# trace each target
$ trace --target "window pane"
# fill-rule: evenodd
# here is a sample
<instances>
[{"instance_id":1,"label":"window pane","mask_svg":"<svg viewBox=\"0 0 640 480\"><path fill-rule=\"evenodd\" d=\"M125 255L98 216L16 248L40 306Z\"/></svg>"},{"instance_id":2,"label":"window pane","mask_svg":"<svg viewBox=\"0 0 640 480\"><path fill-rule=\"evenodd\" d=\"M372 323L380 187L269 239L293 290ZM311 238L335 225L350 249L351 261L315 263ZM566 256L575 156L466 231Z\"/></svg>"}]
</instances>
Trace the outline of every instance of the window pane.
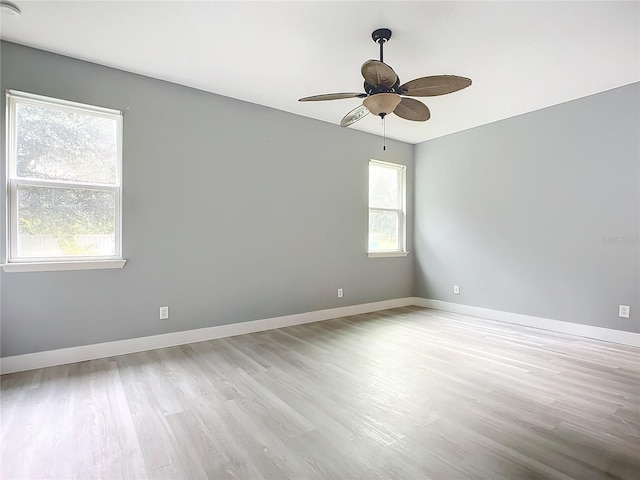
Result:
<instances>
[{"instance_id":1,"label":"window pane","mask_svg":"<svg viewBox=\"0 0 640 480\"><path fill-rule=\"evenodd\" d=\"M392 250L400 250L398 232L399 219L397 212L369 210L369 251Z\"/></svg>"},{"instance_id":2,"label":"window pane","mask_svg":"<svg viewBox=\"0 0 640 480\"><path fill-rule=\"evenodd\" d=\"M29 178L115 184L117 172L117 119L44 105L38 105L17 102L16 107L16 122L17 148L16 169L18 177Z\"/></svg>"},{"instance_id":3,"label":"window pane","mask_svg":"<svg viewBox=\"0 0 640 480\"><path fill-rule=\"evenodd\" d=\"M115 192L87 189L46 187L18 185L18 238L17 251L18 257L26 258L45 257L101 256L116 255L115 218Z\"/></svg>"},{"instance_id":4,"label":"window pane","mask_svg":"<svg viewBox=\"0 0 640 480\"><path fill-rule=\"evenodd\" d=\"M400 193L398 190L400 170L396 168L370 164L369 169L369 208L387 208L396 209L401 208L400 199Z\"/></svg>"}]
</instances>

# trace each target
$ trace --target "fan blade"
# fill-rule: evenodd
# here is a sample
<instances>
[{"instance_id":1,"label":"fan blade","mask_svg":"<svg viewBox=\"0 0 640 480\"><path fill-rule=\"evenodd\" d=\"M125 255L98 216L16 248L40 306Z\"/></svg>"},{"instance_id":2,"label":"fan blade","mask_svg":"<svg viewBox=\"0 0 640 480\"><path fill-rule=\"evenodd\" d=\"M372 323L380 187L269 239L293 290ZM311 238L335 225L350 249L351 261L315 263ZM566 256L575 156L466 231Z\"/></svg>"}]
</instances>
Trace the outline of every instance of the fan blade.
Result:
<instances>
[{"instance_id":1,"label":"fan blade","mask_svg":"<svg viewBox=\"0 0 640 480\"><path fill-rule=\"evenodd\" d=\"M360 105L348 113L341 121L340 126L342 127L346 127L358 121L364 117L369 114L369 110L363 105Z\"/></svg>"},{"instance_id":2,"label":"fan blade","mask_svg":"<svg viewBox=\"0 0 640 480\"><path fill-rule=\"evenodd\" d=\"M393 113L405 119L413 121L427 121L430 117L430 112L427 106L423 103L417 100L410 98L403 98L395 109Z\"/></svg>"},{"instance_id":3,"label":"fan blade","mask_svg":"<svg viewBox=\"0 0 640 480\"><path fill-rule=\"evenodd\" d=\"M388 88L392 87L396 82L399 79L393 69L384 63L376 60L369 60L363 64L361 68L361 72L366 82L373 86L380 86Z\"/></svg>"},{"instance_id":4,"label":"fan blade","mask_svg":"<svg viewBox=\"0 0 640 480\"><path fill-rule=\"evenodd\" d=\"M300 102L313 101L318 101L331 100L351 98L363 98L367 96L365 93L351 92L346 93L335 93L318 95L306 97L299 99Z\"/></svg>"},{"instance_id":5,"label":"fan blade","mask_svg":"<svg viewBox=\"0 0 640 480\"><path fill-rule=\"evenodd\" d=\"M399 94L404 95L421 97L428 96L437 96L452 93L465 88L471 85L472 81L468 78L451 75L434 76L422 77L408 82L397 88Z\"/></svg>"}]
</instances>

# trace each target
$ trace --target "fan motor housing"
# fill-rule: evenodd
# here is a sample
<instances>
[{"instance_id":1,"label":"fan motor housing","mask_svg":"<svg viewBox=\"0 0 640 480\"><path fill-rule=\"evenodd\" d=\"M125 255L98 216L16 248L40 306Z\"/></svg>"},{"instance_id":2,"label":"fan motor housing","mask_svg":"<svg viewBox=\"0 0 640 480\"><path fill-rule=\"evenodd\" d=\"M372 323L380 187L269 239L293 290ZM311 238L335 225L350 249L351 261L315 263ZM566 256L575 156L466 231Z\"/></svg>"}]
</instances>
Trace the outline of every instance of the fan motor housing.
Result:
<instances>
[{"instance_id":1,"label":"fan motor housing","mask_svg":"<svg viewBox=\"0 0 640 480\"><path fill-rule=\"evenodd\" d=\"M375 86L370 84L365 81L364 84L364 88L365 92L369 95L373 95L381 93L396 93L401 94L398 88L400 84L399 76L394 85L388 88L383 86Z\"/></svg>"}]
</instances>

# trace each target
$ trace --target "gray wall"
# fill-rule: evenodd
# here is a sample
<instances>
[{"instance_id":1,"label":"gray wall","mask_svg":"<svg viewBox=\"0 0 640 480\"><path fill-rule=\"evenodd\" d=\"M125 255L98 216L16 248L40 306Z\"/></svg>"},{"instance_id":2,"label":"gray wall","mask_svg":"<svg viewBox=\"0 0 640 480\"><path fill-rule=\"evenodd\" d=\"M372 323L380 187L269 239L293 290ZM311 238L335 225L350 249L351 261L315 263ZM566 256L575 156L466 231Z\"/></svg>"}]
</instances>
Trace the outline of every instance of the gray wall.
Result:
<instances>
[{"instance_id":1,"label":"gray wall","mask_svg":"<svg viewBox=\"0 0 640 480\"><path fill-rule=\"evenodd\" d=\"M45 95L122 110L124 114L123 219L123 254L129 263L121 270L26 273L1 273L2 356L6 356L252 320L409 296L413 294L413 257L367 259L367 168L370 157L408 166L408 214L412 218L413 146L391 140L383 154L379 137L204 92L4 42L1 46L1 87ZM157 311L162 304L170 307L170 320L160 322ZM336 288L344 288L345 298L337 299ZM413 236L411 221L408 226L409 250Z\"/></svg>"},{"instance_id":2,"label":"gray wall","mask_svg":"<svg viewBox=\"0 0 640 480\"><path fill-rule=\"evenodd\" d=\"M1 355L5 356L259 319L411 295L585 324L639 332L640 255L638 241L640 217L639 88L637 84L413 146L391 141L385 154L378 137L216 95L4 42L1 46L1 90L14 89L124 110L124 255L129 263L121 270L0 274ZM368 259L366 255L367 205L367 161L372 158L408 165L408 249L415 253L405 258ZM631 320L617 318L617 304L631 305ZM158 306L170 305L170 320L158 320ZM345 288L345 299L336 299L336 288ZM461 296L452 295L453 283L461 285Z\"/></svg>"},{"instance_id":3,"label":"gray wall","mask_svg":"<svg viewBox=\"0 0 640 480\"><path fill-rule=\"evenodd\" d=\"M416 147L415 196L415 294L421 297L640 333L640 248L638 242L640 215L640 84L636 83L603 93L423 143ZM618 304L631 305L631 319L618 318ZM461 295L453 295L453 284L460 285Z\"/></svg>"}]
</instances>

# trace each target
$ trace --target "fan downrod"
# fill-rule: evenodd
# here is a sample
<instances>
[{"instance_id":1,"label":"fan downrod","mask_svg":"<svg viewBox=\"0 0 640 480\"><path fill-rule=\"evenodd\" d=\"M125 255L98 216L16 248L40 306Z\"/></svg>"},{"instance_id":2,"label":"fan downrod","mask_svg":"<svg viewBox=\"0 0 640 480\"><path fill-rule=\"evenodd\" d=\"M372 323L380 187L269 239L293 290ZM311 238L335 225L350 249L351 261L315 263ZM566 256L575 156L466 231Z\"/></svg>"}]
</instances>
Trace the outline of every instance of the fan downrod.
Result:
<instances>
[{"instance_id":1,"label":"fan downrod","mask_svg":"<svg viewBox=\"0 0 640 480\"><path fill-rule=\"evenodd\" d=\"M388 41L391 37L392 33L390 29L386 28L381 28L373 31L372 34L372 38L375 43L379 44L380 52L380 62L383 62L383 49L384 43Z\"/></svg>"}]
</instances>

